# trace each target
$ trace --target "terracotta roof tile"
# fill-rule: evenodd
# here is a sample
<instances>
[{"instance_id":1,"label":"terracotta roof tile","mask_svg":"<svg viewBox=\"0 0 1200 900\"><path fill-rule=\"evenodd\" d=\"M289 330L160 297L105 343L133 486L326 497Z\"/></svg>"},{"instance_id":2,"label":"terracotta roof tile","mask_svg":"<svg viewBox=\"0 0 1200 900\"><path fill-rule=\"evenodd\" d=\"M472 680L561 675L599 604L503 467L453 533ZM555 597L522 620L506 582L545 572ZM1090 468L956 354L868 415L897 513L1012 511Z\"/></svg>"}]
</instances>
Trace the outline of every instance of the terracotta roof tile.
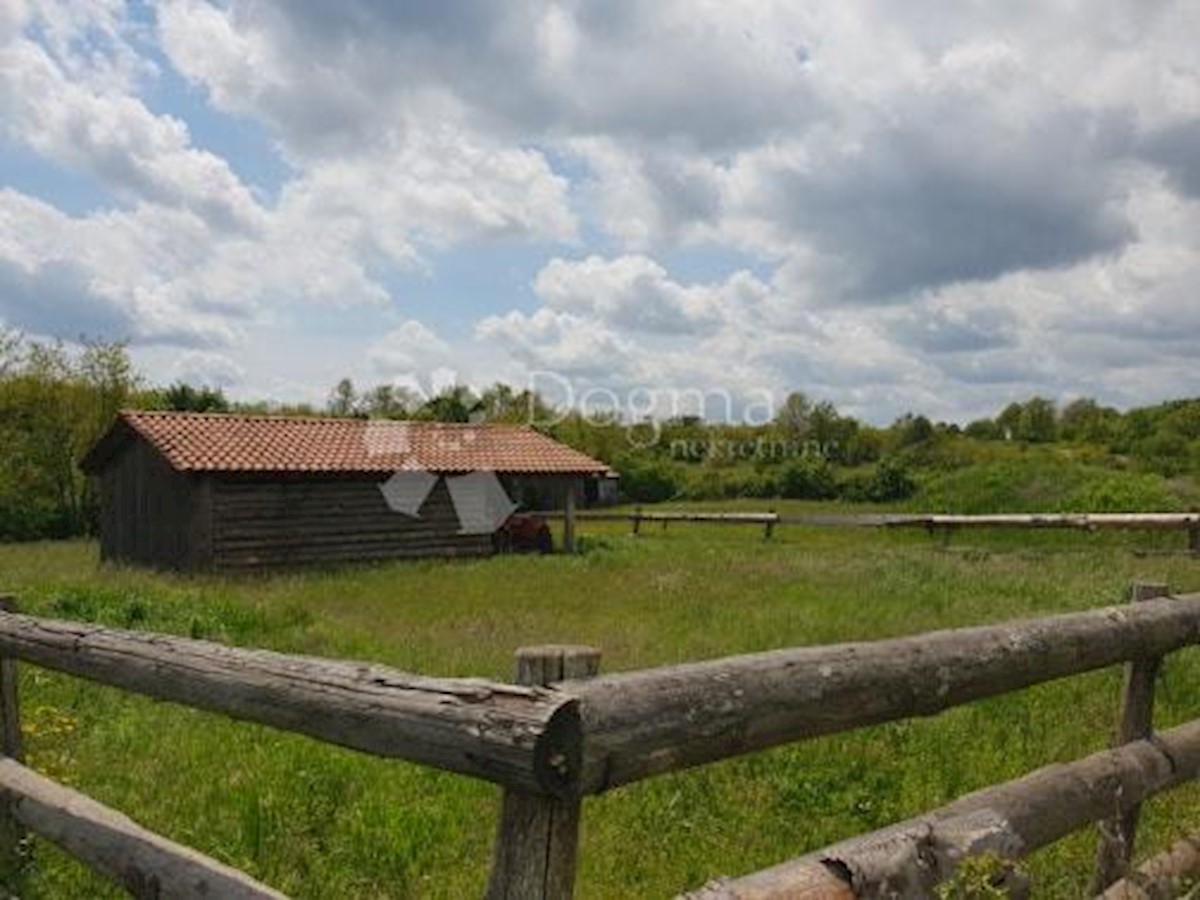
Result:
<instances>
[{"instance_id":1,"label":"terracotta roof tile","mask_svg":"<svg viewBox=\"0 0 1200 900\"><path fill-rule=\"evenodd\" d=\"M450 424L437 422L312 418L228 414L127 411L121 413L114 431L127 427L157 448L178 471L373 473L406 469L439 472L491 471L510 473L607 474L609 466L525 426L490 424ZM84 468L93 471L104 464L101 448L112 441L113 431L84 460Z\"/></svg>"}]
</instances>

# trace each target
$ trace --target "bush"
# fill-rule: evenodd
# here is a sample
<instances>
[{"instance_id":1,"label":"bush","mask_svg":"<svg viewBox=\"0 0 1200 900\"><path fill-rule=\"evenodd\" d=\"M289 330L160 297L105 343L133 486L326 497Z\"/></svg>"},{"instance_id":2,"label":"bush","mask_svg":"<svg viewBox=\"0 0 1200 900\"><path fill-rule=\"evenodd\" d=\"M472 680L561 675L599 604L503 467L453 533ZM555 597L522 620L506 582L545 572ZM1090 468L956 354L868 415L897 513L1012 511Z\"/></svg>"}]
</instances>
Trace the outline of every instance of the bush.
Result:
<instances>
[{"instance_id":1,"label":"bush","mask_svg":"<svg viewBox=\"0 0 1200 900\"><path fill-rule=\"evenodd\" d=\"M643 462L629 457L617 468L621 475L621 493L630 501L651 503L660 502L674 498L681 493L681 485L675 469L668 463L657 461Z\"/></svg>"},{"instance_id":2,"label":"bush","mask_svg":"<svg viewBox=\"0 0 1200 900\"><path fill-rule=\"evenodd\" d=\"M867 499L874 502L887 502L909 499L916 491L917 485L904 465L893 459L886 458L880 461L867 485Z\"/></svg>"},{"instance_id":3,"label":"bush","mask_svg":"<svg viewBox=\"0 0 1200 900\"><path fill-rule=\"evenodd\" d=\"M802 458L791 462L784 470L779 483L781 496L792 499L807 499L814 500L831 499L837 496L837 487L832 470L828 463L822 459Z\"/></svg>"},{"instance_id":4,"label":"bush","mask_svg":"<svg viewBox=\"0 0 1200 900\"><path fill-rule=\"evenodd\" d=\"M1178 510L1180 505L1167 482L1160 476L1148 474L1114 473L1114 474L1084 486L1072 495L1070 503L1072 509L1089 512L1153 512Z\"/></svg>"}]
</instances>

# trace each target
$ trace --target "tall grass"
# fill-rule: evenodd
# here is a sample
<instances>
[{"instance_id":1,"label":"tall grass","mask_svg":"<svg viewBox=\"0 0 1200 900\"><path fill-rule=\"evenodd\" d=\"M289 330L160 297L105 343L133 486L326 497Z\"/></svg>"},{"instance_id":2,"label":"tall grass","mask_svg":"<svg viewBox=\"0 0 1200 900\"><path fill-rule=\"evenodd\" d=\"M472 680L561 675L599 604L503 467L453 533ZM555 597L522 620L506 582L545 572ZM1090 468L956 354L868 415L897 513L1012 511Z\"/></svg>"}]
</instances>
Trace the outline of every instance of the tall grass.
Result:
<instances>
[{"instance_id":1,"label":"tall grass","mask_svg":"<svg viewBox=\"0 0 1200 900\"><path fill-rule=\"evenodd\" d=\"M968 534L944 548L921 534L781 528L768 543L757 529L693 525L627 535L628 525L586 522L583 555L414 563L236 579L182 577L97 566L94 544L74 542L0 546L0 589L13 589L30 612L296 652L377 660L421 673L507 677L515 647L538 642L584 642L602 647L606 672L783 646L881 637L1119 602L1133 578L1163 579L1180 589L1200 589L1200 563L1171 552L1183 543L1179 535ZM486 879L497 792L487 784L321 745L308 739L140 698L24 665L22 687L30 764L124 811L148 826L242 868L298 898L479 896ZM1120 674L1114 670L1070 679L941 714L824 738L631 786L585 802L579 895L583 897L665 897L719 875L748 872L843 837L911 815L972 789L1105 747L1116 713ZM1082 833L1029 861L1039 897L1080 897L1090 870L1095 837ZM103 897L118 895L46 844L39 844L22 897ZM1172 656L1162 676L1158 722L1166 725L1199 715L1200 654L1189 650ZM1148 804L1141 846L1156 848L1200 820L1200 792L1189 787Z\"/></svg>"}]
</instances>

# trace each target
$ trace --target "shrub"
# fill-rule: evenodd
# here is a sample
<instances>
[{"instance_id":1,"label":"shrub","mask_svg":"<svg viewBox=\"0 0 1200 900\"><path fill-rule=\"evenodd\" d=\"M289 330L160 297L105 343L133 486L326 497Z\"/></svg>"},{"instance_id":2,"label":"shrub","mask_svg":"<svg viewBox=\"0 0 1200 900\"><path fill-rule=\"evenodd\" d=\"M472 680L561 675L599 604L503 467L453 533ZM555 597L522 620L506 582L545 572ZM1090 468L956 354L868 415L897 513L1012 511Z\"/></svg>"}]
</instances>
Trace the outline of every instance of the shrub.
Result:
<instances>
[{"instance_id":1,"label":"shrub","mask_svg":"<svg viewBox=\"0 0 1200 900\"><path fill-rule=\"evenodd\" d=\"M1089 512L1124 512L1173 511L1179 509L1179 503L1170 486L1162 477L1150 474L1115 473L1107 477L1083 486L1072 495L1070 505L1073 509Z\"/></svg>"},{"instance_id":2,"label":"shrub","mask_svg":"<svg viewBox=\"0 0 1200 900\"><path fill-rule=\"evenodd\" d=\"M641 462L629 457L618 468L621 475L621 491L628 500L651 503L672 499L681 493L681 485L675 470L670 464L659 461Z\"/></svg>"},{"instance_id":3,"label":"shrub","mask_svg":"<svg viewBox=\"0 0 1200 900\"><path fill-rule=\"evenodd\" d=\"M828 463L821 459L801 458L790 463L784 470L779 482L780 492L783 497L794 499L809 499L813 500L830 499L837 496L837 487L832 470Z\"/></svg>"},{"instance_id":4,"label":"shrub","mask_svg":"<svg viewBox=\"0 0 1200 900\"><path fill-rule=\"evenodd\" d=\"M887 502L908 499L916 492L917 484L903 464L893 458L886 458L880 461L866 486L867 499L876 502Z\"/></svg>"}]
</instances>

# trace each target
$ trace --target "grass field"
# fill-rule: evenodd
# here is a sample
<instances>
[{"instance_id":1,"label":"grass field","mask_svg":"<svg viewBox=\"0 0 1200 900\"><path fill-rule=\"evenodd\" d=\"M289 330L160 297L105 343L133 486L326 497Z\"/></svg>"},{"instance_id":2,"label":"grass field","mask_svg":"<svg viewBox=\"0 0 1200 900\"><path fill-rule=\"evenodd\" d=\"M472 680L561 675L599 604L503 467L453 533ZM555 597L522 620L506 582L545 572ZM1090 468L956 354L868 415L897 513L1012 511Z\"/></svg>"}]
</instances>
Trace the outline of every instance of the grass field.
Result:
<instances>
[{"instance_id":1,"label":"grass field","mask_svg":"<svg viewBox=\"0 0 1200 900\"><path fill-rule=\"evenodd\" d=\"M587 523L580 556L513 557L464 562L427 561L369 568L237 579L187 578L97 566L94 543L72 542L0 546L0 588L18 592L25 611L312 654L366 658L427 674L508 676L515 647L540 642L590 643L603 648L606 672L783 646L880 637L1116 603L1134 577L1164 580L1179 590L1200 590L1200 563L1177 553L1182 536L1056 533L965 534L944 549L923 534L783 528L767 543L757 528L681 525L631 538L625 524ZM295 897L467 897L481 894L488 868L497 790L483 783L323 746L314 741L148 700L22 666L23 699L30 764L126 812L145 825L242 868ZM585 802L579 897L666 897L719 875L748 872L842 837L887 824L980 786L1104 747L1115 716L1120 674L1113 669L916 720L830 737L635 785ZM1029 860L1038 897L1082 897L1091 868L1095 835L1086 832ZM119 897L47 845L39 844L23 897ZM1158 722L1165 726L1200 715L1200 653L1173 655L1162 676ZM1156 848L1200 821L1200 789L1187 788L1150 803L1143 820L1143 847Z\"/></svg>"}]
</instances>

